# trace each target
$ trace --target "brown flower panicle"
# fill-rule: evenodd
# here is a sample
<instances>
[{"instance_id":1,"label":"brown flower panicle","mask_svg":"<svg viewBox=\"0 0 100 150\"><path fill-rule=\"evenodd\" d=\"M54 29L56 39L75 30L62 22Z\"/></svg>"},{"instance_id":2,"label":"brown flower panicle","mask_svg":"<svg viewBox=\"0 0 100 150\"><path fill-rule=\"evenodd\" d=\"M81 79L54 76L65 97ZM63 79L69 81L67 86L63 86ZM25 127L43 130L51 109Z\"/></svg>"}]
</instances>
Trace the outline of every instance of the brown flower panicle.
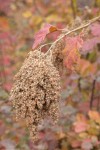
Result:
<instances>
[{"instance_id":1,"label":"brown flower panicle","mask_svg":"<svg viewBox=\"0 0 100 150\"><path fill-rule=\"evenodd\" d=\"M11 99L13 104L14 110L16 117L17 120L22 119L24 119L30 131L31 138L32 138L34 142L37 138L37 136L38 126L41 122L46 116L50 116L53 121L53 122L57 122L59 115L59 108L60 88L60 78L59 73L55 67L50 60L50 58L49 57L43 58L44 54L39 51L35 50L36 51L31 51L26 59L23 64L21 68L15 77L13 87L11 91L11 95L10 99Z\"/></svg>"}]
</instances>

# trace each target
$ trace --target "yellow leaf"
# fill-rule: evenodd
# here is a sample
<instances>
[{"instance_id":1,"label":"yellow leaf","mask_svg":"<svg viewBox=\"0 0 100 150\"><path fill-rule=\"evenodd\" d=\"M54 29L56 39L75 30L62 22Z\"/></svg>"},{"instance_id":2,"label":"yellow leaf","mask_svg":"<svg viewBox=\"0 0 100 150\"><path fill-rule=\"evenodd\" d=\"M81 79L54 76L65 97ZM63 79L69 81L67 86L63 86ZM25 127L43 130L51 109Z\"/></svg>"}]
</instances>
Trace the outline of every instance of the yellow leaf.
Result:
<instances>
[{"instance_id":1,"label":"yellow leaf","mask_svg":"<svg viewBox=\"0 0 100 150\"><path fill-rule=\"evenodd\" d=\"M97 128L95 127L91 127L88 129L88 133L92 135L99 135L99 132Z\"/></svg>"},{"instance_id":2,"label":"yellow leaf","mask_svg":"<svg viewBox=\"0 0 100 150\"><path fill-rule=\"evenodd\" d=\"M79 133L79 137L83 139L88 138L89 134L88 136L88 133L84 132L83 133Z\"/></svg>"},{"instance_id":3,"label":"yellow leaf","mask_svg":"<svg viewBox=\"0 0 100 150\"><path fill-rule=\"evenodd\" d=\"M90 110L88 114L90 118L91 119L95 121L95 122L100 124L100 114L96 111L92 111Z\"/></svg>"},{"instance_id":4,"label":"yellow leaf","mask_svg":"<svg viewBox=\"0 0 100 150\"><path fill-rule=\"evenodd\" d=\"M67 136L62 132L58 134L58 138L61 139Z\"/></svg>"},{"instance_id":5,"label":"yellow leaf","mask_svg":"<svg viewBox=\"0 0 100 150\"><path fill-rule=\"evenodd\" d=\"M59 17L59 16L55 14L51 14L53 15L50 15L46 17L46 21L50 23L53 22L59 22L64 21L64 19Z\"/></svg>"},{"instance_id":6,"label":"yellow leaf","mask_svg":"<svg viewBox=\"0 0 100 150\"><path fill-rule=\"evenodd\" d=\"M35 27L36 26L40 25L42 23L43 19L41 16L32 16L32 18L30 20L30 25Z\"/></svg>"},{"instance_id":7,"label":"yellow leaf","mask_svg":"<svg viewBox=\"0 0 100 150\"><path fill-rule=\"evenodd\" d=\"M26 11L21 15L25 18L30 18L32 15L33 14L29 11Z\"/></svg>"}]
</instances>

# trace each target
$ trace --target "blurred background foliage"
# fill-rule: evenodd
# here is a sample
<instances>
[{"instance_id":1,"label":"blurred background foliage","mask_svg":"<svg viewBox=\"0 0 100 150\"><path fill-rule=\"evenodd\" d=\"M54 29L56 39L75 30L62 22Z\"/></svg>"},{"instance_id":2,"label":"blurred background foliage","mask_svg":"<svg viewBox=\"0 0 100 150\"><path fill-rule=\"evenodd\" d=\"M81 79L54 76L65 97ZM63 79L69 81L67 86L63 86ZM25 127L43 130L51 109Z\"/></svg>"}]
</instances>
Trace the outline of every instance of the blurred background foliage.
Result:
<instances>
[{"instance_id":1,"label":"blurred background foliage","mask_svg":"<svg viewBox=\"0 0 100 150\"><path fill-rule=\"evenodd\" d=\"M65 28L65 27L77 25L78 21L83 21L92 18L96 16L100 13L100 0L47 0L0 0L0 150L100 150L100 91L100 46L97 41L97 44L91 46L91 41L86 48L83 47L83 53L81 61L79 68L79 73L67 73L64 77L64 85L62 93L61 108L61 114L60 119L58 125L53 126L51 121L45 120L43 125L40 125L39 140L37 143L33 144L29 137L27 129L25 130L23 122L17 123L14 121L14 117L12 113L12 109L11 104L9 100L9 92L12 86L14 73L15 75L31 48L34 41L33 36L45 23L49 23L55 25L59 28ZM54 33L48 36L48 40L51 41L56 40L58 33ZM86 37L92 38L91 33ZM100 39L100 33L99 36ZM92 110L89 109L92 108Z\"/></svg>"}]
</instances>

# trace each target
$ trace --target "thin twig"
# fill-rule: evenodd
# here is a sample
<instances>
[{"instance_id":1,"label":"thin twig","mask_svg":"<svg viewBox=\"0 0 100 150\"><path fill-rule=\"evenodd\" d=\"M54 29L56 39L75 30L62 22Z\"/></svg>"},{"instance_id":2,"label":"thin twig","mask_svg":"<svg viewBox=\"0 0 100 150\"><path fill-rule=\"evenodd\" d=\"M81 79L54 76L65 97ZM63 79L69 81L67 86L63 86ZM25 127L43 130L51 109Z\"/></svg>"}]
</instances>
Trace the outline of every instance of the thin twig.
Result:
<instances>
[{"instance_id":1,"label":"thin twig","mask_svg":"<svg viewBox=\"0 0 100 150\"><path fill-rule=\"evenodd\" d=\"M43 48L45 46L53 44L51 43L47 43L42 45L38 48L38 50Z\"/></svg>"},{"instance_id":2,"label":"thin twig","mask_svg":"<svg viewBox=\"0 0 100 150\"><path fill-rule=\"evenodd\" d=\"M95 89L96 81L94 78L92 85L92 88L90 100L90 107L91 109L93 105L94 95Z\"/></svg>"},{"instance_id":3,"label":"thin twig","mask_svg":"<svg viewBox=\"0 0 100 150\"><path fill-rule=\"evenodd\" d=\"M98 96L97 103L97 110L100 111L100 96Z\"/></svg>"},{"instance_id":4,"label":"thin twig","mask_svg":"<svg viewBox=\"0 0 100 150\"><path fill-rule=\"evenodd\" d=\"M81 87L80 80L81 82L81 77L79 77L78 82L78 87L80 93L81 91Z\"/></svg>"}]
</instances>

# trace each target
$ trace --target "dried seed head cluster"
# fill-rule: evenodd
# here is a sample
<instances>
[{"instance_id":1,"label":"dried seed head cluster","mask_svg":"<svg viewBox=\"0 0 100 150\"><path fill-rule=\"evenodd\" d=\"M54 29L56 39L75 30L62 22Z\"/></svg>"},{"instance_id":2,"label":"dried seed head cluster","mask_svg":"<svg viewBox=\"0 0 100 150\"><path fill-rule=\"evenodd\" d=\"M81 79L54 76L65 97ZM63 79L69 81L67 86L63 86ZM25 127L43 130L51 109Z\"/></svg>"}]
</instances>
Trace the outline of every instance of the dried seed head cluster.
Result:
<instances>
[{"instance_id":1,"label":"dried seed head cluster","mask_svg":"<svg viewBox=\"0 0 100 150\"><path fill-rule=\"evenodd\" d=\"M59 113L59 103L58 103L60 96L60 78L59 73L52 63L49 58L45 57L47 58L42 57L44 54L39 51L31 51L26 59L23 64L21 68L15 77L14 85L11 91L11 95L10 99L12 100L16 117L18 119L25 119L27 125L30 131L31 138L34 140L36 140L37 136L38 126L41 122L46 116L50 116L53 120L55 123L58 119ZM40 58L40 54L41 56L41 61Z\"/></svg>"},{"instance_id":2,"label":"dried seed head cluster","mask_svg":"<svg viewBox=\"0 0 100 150\"><path fill-rule=\"evenodd\" d=\"M52 53L53 59L52 58L54 66L58 69L56 70L59 70L59 72L62 72L63 66L63 57L62 52L65 46L65 43L63 39L62 39L56 43L52 49Z\"/></svg>"}]
</instances>

